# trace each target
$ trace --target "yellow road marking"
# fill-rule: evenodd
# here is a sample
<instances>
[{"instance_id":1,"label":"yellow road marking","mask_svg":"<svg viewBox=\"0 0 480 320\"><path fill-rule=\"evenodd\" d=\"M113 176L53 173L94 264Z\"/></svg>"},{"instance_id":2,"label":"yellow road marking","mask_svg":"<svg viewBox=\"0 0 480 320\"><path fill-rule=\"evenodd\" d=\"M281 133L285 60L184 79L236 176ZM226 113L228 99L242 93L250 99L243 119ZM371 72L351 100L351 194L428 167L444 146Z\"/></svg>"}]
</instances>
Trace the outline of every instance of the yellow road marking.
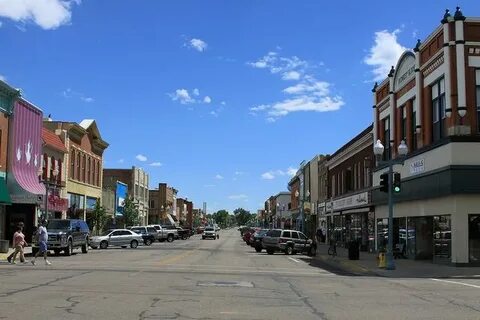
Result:
<instances>
[{"instance_id":1,"label":"yellow road marking","mask_svg":"<svg viewBox=\"0 0 480 320\"><path fill-rule=\"evenodd\" d=\"M192 254L196 251L194 250L189 250L191 251L187 251L181 254L170 257L159 262L157 265L167 265L171 264Z\"/></svg>"}]
</instances>

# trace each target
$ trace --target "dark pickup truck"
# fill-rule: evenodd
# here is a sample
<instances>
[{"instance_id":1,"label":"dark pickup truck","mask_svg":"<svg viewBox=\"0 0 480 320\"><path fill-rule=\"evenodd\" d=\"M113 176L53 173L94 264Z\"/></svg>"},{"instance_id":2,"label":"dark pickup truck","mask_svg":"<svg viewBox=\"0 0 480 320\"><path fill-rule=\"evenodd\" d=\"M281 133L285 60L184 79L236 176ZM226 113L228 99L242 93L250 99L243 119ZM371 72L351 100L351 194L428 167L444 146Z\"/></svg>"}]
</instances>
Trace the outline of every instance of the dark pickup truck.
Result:
<instances>
[{"instance_id":1,"label":"dark pickup truck","mask_svg":"<svg viewBox=\"0 0 480 320\"><path fill-rule=\"evenodd\" d=\"M191 231L190 229L186 229L179 227L176 228L178 232L178 237L183 240L184 240L188 239L191 235Z\"/></svg>"}]
</instances>

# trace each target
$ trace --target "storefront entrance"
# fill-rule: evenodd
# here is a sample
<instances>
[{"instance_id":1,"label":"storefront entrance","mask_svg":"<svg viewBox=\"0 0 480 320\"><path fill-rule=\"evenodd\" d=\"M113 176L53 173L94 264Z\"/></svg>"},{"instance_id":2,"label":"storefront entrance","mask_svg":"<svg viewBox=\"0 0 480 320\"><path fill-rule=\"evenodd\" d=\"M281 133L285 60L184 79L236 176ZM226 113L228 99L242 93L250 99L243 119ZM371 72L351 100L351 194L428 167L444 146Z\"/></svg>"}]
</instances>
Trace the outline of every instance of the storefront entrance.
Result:
<instances>
[{"instance_id":1,"label":"storefront entrance","mask_svg":"<svg viewBox=\"0 0 480 320\"><path fill-rule=\"evenodd\" d=\"M469 215L469 262L477 264L480 263L480 215Z\"/></svg>"},{"instance_id":2,"label":"storefront entrance","mask_svg":"<svg viewBox=\"0 0 480 320\"><path fill-rule=\"evenodd\" d=\"M35 214L36 206L29 204L12 204L11 206L7 206L6 217L6 239L12 241L13 235L15 233L16 227L21 221L24 225L24 232L27 243L31 243L32 237L34 231L35 221Z\"/></svg>"}]
</instances>

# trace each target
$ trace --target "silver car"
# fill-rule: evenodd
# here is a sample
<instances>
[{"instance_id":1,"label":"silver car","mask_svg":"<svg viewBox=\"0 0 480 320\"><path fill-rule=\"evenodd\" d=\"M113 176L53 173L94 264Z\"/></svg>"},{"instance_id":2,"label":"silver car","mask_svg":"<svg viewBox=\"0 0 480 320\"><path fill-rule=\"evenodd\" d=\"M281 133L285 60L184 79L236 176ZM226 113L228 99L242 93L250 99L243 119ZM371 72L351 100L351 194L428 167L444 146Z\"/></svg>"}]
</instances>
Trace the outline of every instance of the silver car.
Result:
<instances>
[{"instance_id":1,"label":"silver car","mask_svg":"<svg viewBox=\"0 0 480 320\"><path fill-rule=\"evenodd\" d=\"M139 244L144 242L142 236L130 230L124 229L113 229L105 232L99 236L92 236L89 242L90 246L94 249L100 248L105 249L110 246L118 246L125 247L129 246L132 248L137 248Z\"/></svg>"}]
</instances>

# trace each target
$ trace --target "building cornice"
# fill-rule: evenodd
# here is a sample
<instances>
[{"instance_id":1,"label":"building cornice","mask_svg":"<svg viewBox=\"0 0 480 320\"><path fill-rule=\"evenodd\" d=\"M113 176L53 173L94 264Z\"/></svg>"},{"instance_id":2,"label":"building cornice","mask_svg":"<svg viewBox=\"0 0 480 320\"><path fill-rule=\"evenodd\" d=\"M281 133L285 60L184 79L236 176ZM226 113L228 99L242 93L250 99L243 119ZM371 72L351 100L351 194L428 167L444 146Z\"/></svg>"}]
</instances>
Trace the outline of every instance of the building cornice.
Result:
<instances>
[{"instance_id":1,"label":"building cornice","mask_svg":"<svg viewBox=\"0 0 480 320\"><path fill-rule=\"evenodd\" d=\"M333 168L337 166L349 158L356 154L370 145L373 144L373 133L371 129L369 132L368 132L356 141L347 147L336 155L331 157L328 162L327 165L329 169Z\"/></svg>"}]
</instances>

